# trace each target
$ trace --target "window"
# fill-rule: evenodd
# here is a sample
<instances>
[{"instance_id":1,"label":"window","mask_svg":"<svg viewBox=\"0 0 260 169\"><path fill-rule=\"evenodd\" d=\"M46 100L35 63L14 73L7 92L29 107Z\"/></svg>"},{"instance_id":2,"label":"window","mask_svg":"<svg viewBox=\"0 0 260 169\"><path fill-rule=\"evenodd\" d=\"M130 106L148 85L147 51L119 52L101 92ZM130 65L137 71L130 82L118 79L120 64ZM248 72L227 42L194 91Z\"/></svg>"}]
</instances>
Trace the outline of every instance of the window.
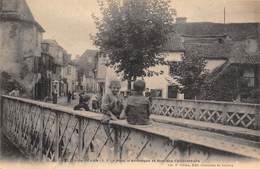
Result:
<instances>
[{"instance_id":1,"label":"window","mask_svg":"<svg viewBox=\"0 0 260 169\"><path fill-rule=\"evenodd\" d=\"M71 67L67 67L67 75L70 75L71 73Z\"/></svg>"},{"instance_id":2,"label":"window","mask_svg":"<svg viewBox=\"0 0 260 169\"><path fill-rule=\"evenodd\" d=\"M151 89L151 97L162 97L162 89Z\"/></svg>"},{"instance_id":3,"label":"window","mask_svg":"<svg viewBox=\"0 0 260 169\"><path fill-rule=\"evenodd\" d=\"M247 82L247 86L250 87L255 87L255 73L254 68L248 68L244 70L243 77L246 81Z\"/></svg>"},{"instance_id":4,"label":"window","mask_svg":"<svg viewBox=\"0 0 260 169\"><path fill-rule=\"evenodd\" d=\"M168 86L168 98L177 98L178 89L177 86Z\"/></svg>"},{"instance_id":5,"label":"window","mask_svg":"<svg viewBox=\"0 0 260 169\"><path fill-rule=\"evenodd\" d=\"M48 53L49 51L49 44L45 43L42 43L41 46L42 50L44 53Z\"/></svg>"},{"instance_id":6,"label":"window","mask_svg":"<svg viewBox=\"0 0 260 169\"><path fill-rule=\"evenodd\" d=\"M171 62L169 68L169 73L170 75L174 75L174 72L176 72L176 67L178 63L179 62Z\"/></svg>"}]
</instances>

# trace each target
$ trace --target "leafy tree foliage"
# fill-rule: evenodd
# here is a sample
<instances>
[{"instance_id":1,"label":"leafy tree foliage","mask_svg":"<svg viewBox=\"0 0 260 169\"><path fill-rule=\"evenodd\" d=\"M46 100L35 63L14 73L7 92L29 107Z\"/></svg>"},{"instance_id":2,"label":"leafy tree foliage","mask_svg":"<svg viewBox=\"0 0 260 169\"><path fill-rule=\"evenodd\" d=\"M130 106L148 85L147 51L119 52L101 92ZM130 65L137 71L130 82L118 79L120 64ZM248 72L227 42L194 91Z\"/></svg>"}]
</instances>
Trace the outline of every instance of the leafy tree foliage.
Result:
<instances>
[{"instance_id":1,"label":"leafy tree foliage","mask_svg":"<svg viewBox=\"0 0 260 169\"><path fill-rule=\"evenodd\" d=\"M2 71L0 74L0 84L1 94L7 94L13 90L17 88L18 89L19 89L21 93L24 93L25 91L23 86L8 73L6 71Z\"/></svg>"},{"instance_id":2,"label":"leafy tree foliage","mask_svg":"<svg viewBox=\"0 0 260 169\"><path fill-rule=\"evenodd\" d=\"M229 101L233 101L239 99L241 99L238 101L243 101L248 102L250 100L244 100L247 99L251 99L256 98L255 93L256 95L255 89L251 87L248 87L248 80L246 79L242 76L244 71L246 67L241 65L231 65L226 69L216 78L212 80L209 80L204 90L204 95L203 97L208 100Z\"/></svg>"},{"instance_id":3,"label":"leafy tree foliage","mask_svg":"<svg viewBox=\"0 0 260 169\"><path fill-rule=\"evenodd\" d=\"M170 1L164 0L102 0L99 3L102 17L94 17L96 25L97 31L96 35L93 38L94 44L100 48L100 50L106 53L109 59L108 65L114 67L117 73L121 73L123 75L123 79L128 81L135 80L137 77L146 76L149 67L161 64L165 64L164 57L162 53L164 43L166 42L169 34L173 29L175 10L170 7L169 2Z\"/></svg>"},{"instance_id":4,"label":"leafy tree foliage","mask_svg":"<svg viewBox=\"0 0 260 169\"><path fill-rule=\"evenodd\" d=\"M220 68L220 71L210 73L205 69L206 63L205 59L201 57L195 56L191 56L187 57L183 57L183 61L178 63L172 64L172 71L171 73L173 77L178 83L182 85L180 89L185 95L186 99L195 99L195 95L197 99L207 100L228 101L236 101L249 102L256 103L256 90L252 87L248 87L248 80L243 77L243 73L247 66L243 65L230 65L224 69Z\"/></svg>"},{"instance_id":5,"label":"leafy tree foliage","mask_svg":"<svg viewBox=\"0 0 260 169\"><path fill-rule=\"evenodd\" d=\"M171 73L174 79L183 87L179 87L180 91L184 93L186 99L193 99L201 93L202 87L206 84L205 82L206 78L208 75L208 71L205 69L206 63L205 59L201 57L191 56L187 57L182 57L182 61L180 62L175 63L171 65L172 69L171 68L172 72Z\"/></svg>"}]
</instances>

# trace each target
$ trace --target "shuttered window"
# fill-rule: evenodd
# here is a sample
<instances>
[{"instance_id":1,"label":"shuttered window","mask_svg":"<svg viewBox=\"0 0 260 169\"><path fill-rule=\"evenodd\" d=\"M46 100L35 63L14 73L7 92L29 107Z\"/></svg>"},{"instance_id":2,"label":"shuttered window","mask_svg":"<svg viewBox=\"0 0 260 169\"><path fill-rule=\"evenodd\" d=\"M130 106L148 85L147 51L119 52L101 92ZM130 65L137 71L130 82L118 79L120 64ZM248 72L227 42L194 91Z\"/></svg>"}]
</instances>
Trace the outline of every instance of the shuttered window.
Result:
<instances>
[{"instance_id":1,"label":"shuttered window","mask_svg":"<svg viewBox=\"0 0 260 169\"><path fill-rule=\"evenodd\" d=\"M247 82L247 86L250 87L255 87L255 73L254 68L249 68L245 70L243 76L243 77Z\"/></svg>"}]
</instances>

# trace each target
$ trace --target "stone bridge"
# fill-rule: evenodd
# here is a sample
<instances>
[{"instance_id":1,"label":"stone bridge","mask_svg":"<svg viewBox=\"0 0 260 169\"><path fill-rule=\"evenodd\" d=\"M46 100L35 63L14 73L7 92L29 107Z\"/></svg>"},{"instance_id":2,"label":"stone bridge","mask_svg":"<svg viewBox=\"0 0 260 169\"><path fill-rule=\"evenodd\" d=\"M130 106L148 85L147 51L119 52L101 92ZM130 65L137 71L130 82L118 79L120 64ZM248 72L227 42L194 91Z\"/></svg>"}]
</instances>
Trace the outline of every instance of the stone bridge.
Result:
<instances>
[{"instance_id":1,"label":"stone bridge","mask_svg":"<svg viewBox=\"0 0 260 169\"><path fill-rule=\"evenodd\" d=\"M200 101L164 99L155 98L152 102L152 123L146 126L134 125L130 125L124 120L112 121L108 124L102 123L102 114L100 113L81 111L75 111L67 107L26 99L7 96L2 96L1 101L1 133L5 135L11 143L17 146L23 154L33 160L48 161L90 161L94 160L107 161L115 160L122 161L135 160L139 161L146 160L154 160L158 162L181 160L188 160L204 162L219 160L230 160L247 159L260 160L260 105L222 102Z\"/></svg>"}]
</instances>

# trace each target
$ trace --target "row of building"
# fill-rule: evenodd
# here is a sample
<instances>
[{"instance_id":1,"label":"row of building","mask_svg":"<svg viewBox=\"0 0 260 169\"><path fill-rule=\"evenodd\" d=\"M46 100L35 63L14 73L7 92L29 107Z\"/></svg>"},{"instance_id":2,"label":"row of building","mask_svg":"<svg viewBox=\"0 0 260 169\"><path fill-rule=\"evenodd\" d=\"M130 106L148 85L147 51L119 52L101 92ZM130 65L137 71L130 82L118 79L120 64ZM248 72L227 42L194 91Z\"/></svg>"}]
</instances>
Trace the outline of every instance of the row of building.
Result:
<instances>
[{"instance_id":1,"label":"row of building","mask_svg":"<svg viewBox=\"0 0 260 169\"><path fill-rule=\"evenodd\" d=\"M164 53L168 54L166 59L171 63L181 62L183 57L203 57L206 61L206 65L205 67L211 75L210 77L217 78L233 65L241 68L240 76L246 80L246 86L254 92L253 96L245 96L244 101L255 103L259 103L260 97L260 23L232 23L228 24L204 22L190 23L186 21L186 18L177 18L176 23L173 30L174 34L169 37L169 41L164 48ZM105 66L106 62L106 58L98 51L88 50L80 57L86 62L85 65L91 65L91 67L83 76L80 84L84 90L85 89L89 88L94 91L104 92L108 87L109 81L112 79L117 79L121 80L119 75L117 75L113 69ZM153 96L167 98L176 98L178 92L174 84L172 77L172 65L159 65L150 69L161 73L157 76L143 78L146 83L146 87L149 88ZM122 81L122 91L127 91L127 82ZM231 98L223 100L232 101Z\"/></svg>"},{"instance_id":2,"label":"row of building","mask_svg":"<svg viewBox=\"0 0 260 169\"><path fill-rule=\"evenodd\" d=\"M37 99L43 99L51 96L54 91L58 93L59 96L66 95L68 91L76 91L75 85L76 87L77 77L75 64L71 59L71 55L54 40L43 40L43 34L45 31L39 23L34 18L25 0L0 0L0 62L1 64L0 71L8 75L8 78L1 77L1 84L7 83L10 84L3 89L3 85L1 92L8 92L14 88L18 88L27 96ZM15 85L11 85L12 83L8 83L10 80Z\"/></svg>"},{"instance_id":3,"label":"row of building","mask_svg":"<svg viewBox=\"0 0 260 169\"><path fill-rule=\"evenodd\" d=\"M109 81L113 79L120 79L120 76L116 74L114 69L106 66L107 59L101 51L95 50L87 50L73 61L70 54L64 49L54 40L43 40L42 35L45 31L41 26L34 18L25 0L0 0L0 71L8 73L12 78L11 80L18 82L28 94L36 99L43 99L51 96L54 91L57 91L59 96L65 95L69 92L79 91L98 92L102 94L108 90ZM243 67L241 77L247 79L247 87L254 89L256 102L260 100L260 23L233 23L227 24L203 22L197 23L190 23L186 22L186 18L177 18L176 23L173 30L174 34L169 37L169 42L164 46L164 51L167 55L167 60L172 63L181 62L183 57L203 57L207 60L206 68L216 78L232 65ZM160 72L159 76L147 77L143 77L146 82L146 87L150 89L152 94L157 97L170 98L175 98L178 92L171 81L172 73L172 69L171 65L159 65L150 69ZM122 92L127 90L127 83L122 80Z\"/></svg>"}]
</instances>

